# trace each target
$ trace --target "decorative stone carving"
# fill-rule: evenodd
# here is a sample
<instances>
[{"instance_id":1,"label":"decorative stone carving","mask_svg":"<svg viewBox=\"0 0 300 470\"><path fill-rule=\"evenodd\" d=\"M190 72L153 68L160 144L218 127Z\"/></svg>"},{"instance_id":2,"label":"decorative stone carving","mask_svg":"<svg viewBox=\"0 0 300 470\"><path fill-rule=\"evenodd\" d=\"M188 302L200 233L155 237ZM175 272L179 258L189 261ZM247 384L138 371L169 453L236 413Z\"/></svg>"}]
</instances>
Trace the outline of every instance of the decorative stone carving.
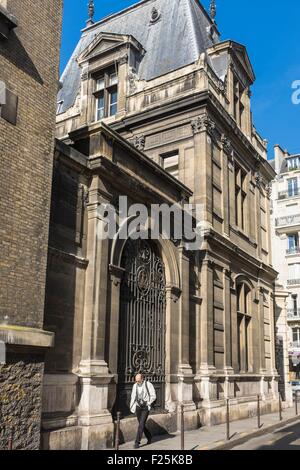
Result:
<instances>
[{"instance_id":1,"label":"decorative stone carving","mask_svg":"<svg viewBox=\"0 0 300 470\"><path fill-rule=\"evenodd\" d=\"M138 77L135 73L131 71L128 76L129 86L129 94L133 94L135 93L137 89L137 85L136 83L138 79Z\"/></svg>"},{"instance_id":2,"label":"decorative stone carving","mask_svg":"<svg viewBox=\"0 0 300 470\"><path fill-rule=\"evenodd\" d=\"M267 183L265 187L266 193L268 198L270 199L272 195L272 185L273 184L269 183L268 184Z\"/></svg>"},{"instance_id":3,"label":"decorative stone carving","mask_svg":"<svg viewBox=\"0 0 300 470\"><path fill-rule=\"evenodd\" d=\"M194 135L195 134L202 132L207 132L212 135L216 127L215 122L211 119L205 114L203 115L198 117L192 120L191 124Z\"/></svg>"},{"instance_id":4,"label":"decorative stone carving","mask_svg":"<svg viewBox=\"0 0 300 470\"><path fill-rule=\"evenodd\" d=\"M263 182L263 178L261 174L259 173L261 172L256 172L255 176L255 180L256 184L258 187L262 186Z\"/></svg>"},{"instance_id":5,"label":"decorative stone carving","mask_svg":"<svg viewBox=\"0 0 300 470\"><path fill-rule=\"evenodd\" d=\"M272 184L266 181L263 177L259 171L258 170L255 174L255 178L256 186L261 189L265 191L268 198L271 198L272 192Z\"/></svg>"},{"instance_id":6,"label":"decorative stone carving","mask_svg":"<svg viewBox=\"0 0 300 470\"><path fill-rule=\"evenodd\" d=\"M230 140L224 135L221 140L224 152L228 155L228 167L232 172L234 169L234 151Z\"/></svg>"},{"instance_id":7,"label":"decorative stone carving","mask_svg":"<svg viewBox=\"0 0 300 470\"><path fill-rule=\"evenodd\" d=\"M82 72L81 76L81 80L84 81L88 79L88 73L89 72L86 71Z\"/></svg>"},{"instance_id":8,"label":"decorative stone carving","mask_svg":"<svg viewBox=\"0 0 300 470\"><path fill-rule=\"evenodd\" d=\"M128 63L128 54L126 54L126 55L122 57L119 60L118 58L118 63L120 66Z\"/></svg>"},{"instance_id":9,"label":"decorative stone carving","mask_svg":"<svg viewBox=\"0 0 300 470\"><path fill-rule=\"evenodd\" d=\"M154 7L153 8L151 12L151 18L150 23L153 24L160 20L161 15L159 11Z\"/></svg>"},{"instance_id":10,"label":"decorative stone carving","mask_svg":"<svg viewBox=\"0 0 300 470\"><path fill-rule=\"evenodd\" d=\"M141 151L143 151L145 147L146 140L144 135L140 135L142 136L135 136L133 140L131 142L135 148Z\"/></svg>"},{"instance_id":11,"label":"decorative stone carving","mask_svg":"<svg viewBox=\"0 0 300 470\"><path fill-rule=\"evenodd\" d=\"M221 142L223 146L224 151L228 154L232 154L233 152L233 148L230 140L225 136L223 136L221 140Z\"/></svg>"}]
</instances>

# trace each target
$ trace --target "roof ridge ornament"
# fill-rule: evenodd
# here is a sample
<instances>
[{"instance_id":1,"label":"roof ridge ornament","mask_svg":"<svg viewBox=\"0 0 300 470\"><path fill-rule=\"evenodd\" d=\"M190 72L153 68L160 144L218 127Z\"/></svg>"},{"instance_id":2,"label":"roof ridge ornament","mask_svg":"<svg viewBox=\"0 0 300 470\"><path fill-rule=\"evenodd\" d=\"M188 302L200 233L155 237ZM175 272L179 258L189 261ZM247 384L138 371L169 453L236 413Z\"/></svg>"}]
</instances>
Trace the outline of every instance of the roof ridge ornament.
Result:
<instances>
[{"instance_id":1,"label":"roof ridge ornament","mask_svg":"<svg viewBox=\"0 0 300 470\"><path fill-rule=\"evenodd\" d=\"M94 19L95 9L94 0L89 0L88 7L88 15L89 17L87 21L87 26L94 24Z\"/></svg>"},{"instance_id":2,"label":"roof ridge ornament","mask_svg":"<svg viewBox=\"0 0 300 470\"><path fill-rule=\"evenodd\" d=\"M211 0L210 7L210 16L214 24L215 23L217 22L215 20L217 12L216 4L215 0Z\"/></svg>"}]
</instances>

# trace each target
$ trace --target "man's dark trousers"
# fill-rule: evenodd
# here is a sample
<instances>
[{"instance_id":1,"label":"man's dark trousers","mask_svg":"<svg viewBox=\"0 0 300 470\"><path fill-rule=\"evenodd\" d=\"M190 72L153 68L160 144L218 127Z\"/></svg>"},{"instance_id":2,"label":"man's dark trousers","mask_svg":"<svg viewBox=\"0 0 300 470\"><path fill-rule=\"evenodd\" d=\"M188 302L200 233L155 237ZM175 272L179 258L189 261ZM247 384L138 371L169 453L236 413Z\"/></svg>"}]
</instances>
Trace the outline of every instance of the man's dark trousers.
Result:
<instances>
[{"instance_id":1,"label":"man's dark trousers","mask_svg":"<svg viewBox=\"0 0 300 470\"><path fill-rule=\"evenodd\" d=\"M138 406L136 408L136 413L139 424L136 440L136 444L140 444L143 434L144 432L148 442L149 440L151 441L152 436L151 434L146 427L146 423L149 415L149 411L147 408L143 409Z\"/></svg>"}]
</instances>

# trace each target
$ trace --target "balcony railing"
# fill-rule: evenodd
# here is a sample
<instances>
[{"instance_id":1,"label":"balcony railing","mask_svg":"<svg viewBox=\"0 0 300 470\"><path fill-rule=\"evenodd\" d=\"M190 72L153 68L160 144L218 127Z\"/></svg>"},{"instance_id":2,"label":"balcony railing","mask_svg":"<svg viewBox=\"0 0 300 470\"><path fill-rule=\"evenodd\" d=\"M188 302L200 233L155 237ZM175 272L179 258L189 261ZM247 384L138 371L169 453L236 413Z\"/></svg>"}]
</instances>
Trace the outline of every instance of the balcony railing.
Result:
<instances>
[{"instance_id":1,"label":"balcony railing","mask_svg":"<svg viewBox=\"0 0 300 470\"><path fill-rule=\"evenodd\" d=\"M300 196L300 191L299 189L295 189L293 190L288 190L282 191L278 193L278 199L281 200L287 199L295 197Z\"/></svg>"},{"instance_id":2,"label":"balcony railing","mask_svg":"<svg viewBox=\"0 0 300 470\"><path fill-rule=\"evenodd\" d=\"M300 308L298 309L288 309L287 312L287 316L288 320L300 320Z\"/></svg>"},{"instance_id":3,"label":"balcony railing","mask_svg":"<svg viewBox=\"0 0 300 470\"><path fill-rule=\"evenodd\" d=\"M298 214L296 215L287 216L281 217L276 219L276 227L287 226L296 225L300 225L300 214Z\"/></svg>"},{"instance_id":4,"label":"balcony railing","mask_svg":"<svg viewBox=\"0 0 300 470\"><path fill-rule=\"evenodd\" d=\"M292 247L294 248L289 248L286 252L287 255L298 254L300 253L300 247Z\"/></svg>"},{"instance_id":5,"label":"balcony railing","mask_svg":"<svg viewBox=\"0 0 300 470\"><path fill-rule=\"evenodd\" d=\"M287 281L287 284L291 286L296 285L300 285L300 279L291 279Z\"/></svg>"}]
</instances>

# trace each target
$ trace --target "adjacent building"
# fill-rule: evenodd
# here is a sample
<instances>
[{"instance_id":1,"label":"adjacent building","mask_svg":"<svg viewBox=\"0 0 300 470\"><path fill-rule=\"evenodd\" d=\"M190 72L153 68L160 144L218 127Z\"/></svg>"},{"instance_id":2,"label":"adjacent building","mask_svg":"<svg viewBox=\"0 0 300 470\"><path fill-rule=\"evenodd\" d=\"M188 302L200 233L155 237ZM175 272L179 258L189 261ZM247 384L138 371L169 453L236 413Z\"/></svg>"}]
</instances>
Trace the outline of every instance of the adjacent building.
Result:
<instances>
[{"instance_id":1,"label":"adjacent building","mask_svg":"<svg viewBox=\"0 0 300 470\"><path fill-rule=\"evenodd\" d=\"M154 383L157 392L156 413L151 416L149 424L154 432L178 430L180 404L184 404L187 429L224 422L226 417L226 399L231 399L231 419L247 417L256 412L258 393L262 398L262 412L276 410L278 406L278 374L276 368L274 311L274 287L277 273L272 266L270 222L270 187L276 173L267 160L266 143L253 126L250 97L255 76L245 46L230 40L222 42L215 21L215 7L212 1L210 16L197 0L144 0L122 11L93 23L93 1L90 5L90 19L62 76L62 88L59 93L46 296L45 329L56 333L55 348L47 353L43 403L43 448L97 449L111 446L113 442L113 419L117 410L123 413L121 428L124 440L132 439L137 422L129 416L128 401L135 373L142 372ZM105 240L96 235L106 230L106 222L99 208L105 204L116 209L119 229L123 221L118 197L126 195L131 203L180 205L187 202L203 206L204 242L197 251L189 251L183 239L133 240L123 240L118 236Z\"/></svg>"},{"instance_id":2,"label":"adjacent building","mask_svg":"<svg viewBox=\"0 0 300 470\"><path fill-rule=\"evenodd\" d=\"M12 434L14 449L38 449L40 444L42 386L45 350L54 344L54 334L44 330L44 303L52 176L56 102L58 79L62 5L62 0L44 0L40 3L29 0L0 0L0 340L1 362L7 363L0 365L0 449L6 449Z\"/></svg>"},{"instance_id":3,"label":"adjacent building","mask_svg":"<svg viewBox=\"0 0 300 470\"><path fill-rule=\"evenodd\" d=\"M272 230L273 252L273 263L275 268L279 273L278 281L283 287L288 294L287 301L287 326L289 361L289 380L300 379L300 246L299 242L300 222L300 154L296 154L292 155L278 145L274 148L274 159L271 163L274 168L276 173L276 177L273 183L272 200Z\"/></svg>"}]
</instances>

